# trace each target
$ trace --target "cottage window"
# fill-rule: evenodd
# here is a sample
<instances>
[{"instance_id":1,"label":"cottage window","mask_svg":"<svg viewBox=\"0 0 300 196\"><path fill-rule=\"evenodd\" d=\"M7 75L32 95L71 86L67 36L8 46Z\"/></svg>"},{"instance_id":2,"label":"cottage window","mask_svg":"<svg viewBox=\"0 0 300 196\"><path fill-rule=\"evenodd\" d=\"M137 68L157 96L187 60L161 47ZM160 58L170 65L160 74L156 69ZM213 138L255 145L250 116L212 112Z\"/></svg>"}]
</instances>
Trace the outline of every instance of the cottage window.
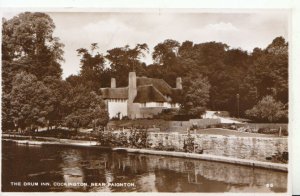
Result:
<instances>
[{"instance_id":1,"label":"cottage window","mask_svg":"<svg viewBox=\"0 0 300 196\"><path fill-rule=\"evenodd\" d=\"M141 103L141 107L146 107L146 103Z\"/></svg>"}]
</instances>

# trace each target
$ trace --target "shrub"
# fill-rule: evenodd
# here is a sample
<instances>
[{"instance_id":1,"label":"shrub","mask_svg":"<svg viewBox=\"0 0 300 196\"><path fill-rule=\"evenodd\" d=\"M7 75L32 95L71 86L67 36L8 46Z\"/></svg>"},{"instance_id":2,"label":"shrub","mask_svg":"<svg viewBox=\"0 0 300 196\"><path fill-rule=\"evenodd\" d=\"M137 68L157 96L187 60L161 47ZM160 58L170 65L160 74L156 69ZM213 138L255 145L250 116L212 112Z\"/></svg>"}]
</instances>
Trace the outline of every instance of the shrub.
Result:
<instances>
[{"instance_id":1,"label":"shrub","mask_svg":"<svg viewBox=\"0 0 300 196\"><path fill-rule=\"evenodd\" d=\"M259 128L258 131L258 133L267 134L278 134L279 130L277 129L263 128Z\"/></svg>"},{"instance_id":2,"label":"shrub","mask_svg":"<svg viewBox=\"0 0 300 196\"><path fill-rule=\"evenodd\" d=\"M148 147L148 143L147 138L148 138L148 134L147 130L142 130L132 129L130 133L129 140L129 142L130 146L138 148L144 148Z\"/></svg>"},{"instance_id":3,"label":"shrub","mask_svg":"<svg viewBox=\"0 0 300 196\"><path fill-rule=\"evenodd\" d=\"M103 132L99 134L99 141L101 146L109 146L111 147L116 145L118 140L115 137L112 133L111 131L103 131Z\"/></svg>"},{"instance_id":4,"label":"shrub","mask_svg":"<svg viewBox=\"0 0 300 196\"><path fill-rule=\"evenodd\" d=\"M128 116L124 116L123 115L122 120L129 120L129 117Z\"/></svg>"},{"instance_id":5,"label":"shrub","mask_svg":"<svg viewBox=\"0 0 300 196\"><path fill-rule=\"evenodd\" d=\"M158 146L154 147L155 150L164 150L165 147L163 145L161 141L160 143L159 141Z\"/></svg>"},{"instance_id":6,"label":"shrub","mask_svg":"<svg viewBox=\"0 0 300 196\"><path fill-rule=\"evenodd\" d=\"M197 130L198 129L198 125L197 124L193 124L190 128L190 130Z\"/></svg>"},{"instance_id":7,"label":"shrub","mask_svg":"<svg viewBox=\"0 0 300 196\"><path fill-rule=\"evenodd\" d=\"M128 142L127 135L125 132L121 132L119 136L118 142L119 146L126 147L128 146Z\"/></svg>"},{"instance_id":8,"label":"shrub","mask_svg":"<svg viewBox=\"0 0 300 196\"><path fill-rule=\"evenodd\" d=\"M191 136L190 131L189 129L188 133L187 138L188 139L184 140L184 146L183 148L185 152L194 152L194 138Z\"/></svg>"},{"instance_id":9,"label":"shrub","mask_svg":"<svg viewBox=\"0 0 300 196\"><path fill-rule=\"evenodd\" d=\"M223 125L221 124L215 124L217 125L212 125L212 127L217 128L223 128Z\"/></svg>"},{"instance_id":10,"label":"shrub","mask_svg":"<svg viewBox=\"0 0 300 196\"><path fill-rule=\"evenodd\" d=\"M176 147L175 149L175 146L171 145L164 146L162 143L158 143L160 144L156 147L155 148L156 150L169 151L175 151Z\"/></svg>"},{"instance_id":11,"label":"shrub","mask_svg":"<svg viewBox=\"0 0 300 196\"><path fill-rule=\"evenodd\" d=\"M288 136L288 130L286 129L282 129L282 135L284 136Z\"/></svg>"},{"instance_id":12,"label":"shrub","mask_svg":"<svg viewBox=\"0 0 300 196\"><path fill-rule=\"evenodd\" d=\"M278 163L288 163L288 152L284 151L286 152L278 152L272 156L270 157L266 157L266 161L267 160Z\"/></svg>"},{"instance_id":13,"label":"shrub","mask_svg":"<svg viewBox=\"0 0 300 196\"><path fill-rule=\"evenodd\" d=\"M173 108L171 109L163 109L162 112L161 112L153 117L156 119L171 120L178 114L178 109L173 109Z\"/></svg>"},{"instance_id":14,"label":"shrub","mask_svg":"<svg viewBox=\"0 0 300 196\"><path fill-rule=\"evenodd\" d=\"M114 117L110 119L113 121L117 121L121 120L117 117Z\"/></svg>"}]
</instances>

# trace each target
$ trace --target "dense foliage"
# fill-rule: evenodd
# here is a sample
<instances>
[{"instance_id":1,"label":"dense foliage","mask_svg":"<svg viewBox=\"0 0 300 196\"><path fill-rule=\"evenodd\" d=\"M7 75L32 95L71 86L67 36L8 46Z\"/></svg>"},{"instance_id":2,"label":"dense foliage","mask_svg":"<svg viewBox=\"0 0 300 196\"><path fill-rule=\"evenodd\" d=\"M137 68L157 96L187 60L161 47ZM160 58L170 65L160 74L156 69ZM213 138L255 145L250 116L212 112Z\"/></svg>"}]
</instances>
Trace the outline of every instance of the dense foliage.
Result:
<instances>
[{"instance_id":1,"label":"dense foliage","mask_svg":"<svg viewBox=\"0 0 300 196\"><path fill-rule=\"evenodd\" d=\"M288 97L288 44L283 37L277 37L265 48L256 48L250 53L239 48L232 48L225 43L217 42L195 43L188 41L181 43L175 40L167 39L154 47L152 52L153 64L147 65L141 60L149 51L148 45L144 43L133 46L116 47L101 54L96 43L92 43L89 49L81 48L77 50L81 64L80 73L61 80L62 70L60 65L63 60L63 45L58 38L53 36L55 25L50 16L44 13L34 13L26 12L18 15L9 20L3 19L2 24L2 124L3 130L20 128L33 130L38 126L55 126L64 125L73 128L103 126L109 121L107 113L98 88L110 86L110 77L117 78L117 87L128 85L128 73L133 70L140 76L144 76L163 79L173 87L175 87L176 77L182 77L183 91L181 97L181 113L191 115L200 116L206 109L224 111L228 111L231 116L248 117L261 122L282 122L287 121Z\"/></svg>"},{"instance_id":2,"label":"dense foliage","mask_svg":"<svg viewBox=\"0 0 300 196\"><path fill-rule=\"evenodd\" d=\"M93 86L93 81L100 77L101 69L104 61L102 55L89 56L87 51L81 50L77 51L82 57L82 70L80 75L72 77L65 81L61 79L62 71L60 63L63 61L63 45L57 37L53 37L53 33L55 25L49 15L42 13L34 13L26 12L18 15L9 20L3 19L2 27L2 126L3 130L18 129L22 131L26 130L33 131L40 127L65 126L76 129L80 127L93 127L106 125L108 118L103 101L101 97Z\"/></svg>"},{"instance_id":3,"label":"dense foliage","mask_svg":"<svg viewBox=\"0 0 300 196\"><path fill-rule=\"evenodd\" d=\"M246 115L255 119L258 121L262 121L275 122L281 119L286 118L287 118L287 110L286 106L279 101L276 101L273 97L268 95L269 96L266 96L253 107L253 108L245 111Z\"/></svg>"}]
</instances>

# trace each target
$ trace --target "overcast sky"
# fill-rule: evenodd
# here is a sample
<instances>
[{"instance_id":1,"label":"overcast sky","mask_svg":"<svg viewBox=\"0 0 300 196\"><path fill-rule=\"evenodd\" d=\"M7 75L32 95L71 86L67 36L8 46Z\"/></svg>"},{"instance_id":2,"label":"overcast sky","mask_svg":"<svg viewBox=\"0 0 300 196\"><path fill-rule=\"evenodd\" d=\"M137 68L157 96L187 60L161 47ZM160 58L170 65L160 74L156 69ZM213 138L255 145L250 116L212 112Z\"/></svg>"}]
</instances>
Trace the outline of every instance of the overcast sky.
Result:
<instances>
[{"instance_id":1,"label":"overcast sky","mask_svg":"<svg viewBox=\"0 0 300 196\"><path fill-rule=\"evenodd\" d=\"M198 43L213 41L222 42L227 44L233 48L241 48L250 52L256 47L265 48L276 36L284 36L288 41L288 13L284 11L270 11L250 12L248 11L243 13L216 13L212 13L196 12L192 13L184 12L179 13L165 12L132 13L102 12L95 13L81 12L69 12L62 13L52 12L48 13L52 18L56 26L54 35L60 38L61 42L65 44L64 53L65 62L62 65L64 78L72 74L78 74L80 65L76 50L79 48L88 48L91 43L98 43L100 52L105 54L107 50L116 47L121 47L127 44L133 47L138 43L147 43L151 52L144 60L147 64L152 63L151 54L155 45L167 39L174 39L180 42L188 40ZM5 14L7 18L11 15Z\"/></svg>"}]
</instances>

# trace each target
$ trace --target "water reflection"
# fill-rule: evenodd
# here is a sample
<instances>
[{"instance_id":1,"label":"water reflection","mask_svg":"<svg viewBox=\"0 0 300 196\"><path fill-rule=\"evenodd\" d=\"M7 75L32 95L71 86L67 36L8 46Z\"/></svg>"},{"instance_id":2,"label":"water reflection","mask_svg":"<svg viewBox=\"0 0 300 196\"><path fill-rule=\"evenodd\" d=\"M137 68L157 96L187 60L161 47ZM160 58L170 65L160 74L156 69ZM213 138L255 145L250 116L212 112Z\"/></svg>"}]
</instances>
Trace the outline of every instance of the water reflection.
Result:
<instances>
[{"instance_id":1,"label":"water reflection","mask_svg":"<svg viewBox=\"0 0 300 196\"><path fill-rule=\"evenodd\" d=\"M3 191L104 191L108 192L133 191L148 192L152 191L167 192L286 192L287 180L287 173L222 163L160 156L111 152L92 149L46 147L34 148L26 146L17 146L11 143L3 142L2 183ZM11 181L45 182L80 183L87 183L88 186L70 186L66 187L62 186L34 187L17 187L9 185ZM135 186L120 187L114 186L90 186L93 183L134 183ZM271 183L272 187L265 186Z\"/></svg>"}]
</instances>

